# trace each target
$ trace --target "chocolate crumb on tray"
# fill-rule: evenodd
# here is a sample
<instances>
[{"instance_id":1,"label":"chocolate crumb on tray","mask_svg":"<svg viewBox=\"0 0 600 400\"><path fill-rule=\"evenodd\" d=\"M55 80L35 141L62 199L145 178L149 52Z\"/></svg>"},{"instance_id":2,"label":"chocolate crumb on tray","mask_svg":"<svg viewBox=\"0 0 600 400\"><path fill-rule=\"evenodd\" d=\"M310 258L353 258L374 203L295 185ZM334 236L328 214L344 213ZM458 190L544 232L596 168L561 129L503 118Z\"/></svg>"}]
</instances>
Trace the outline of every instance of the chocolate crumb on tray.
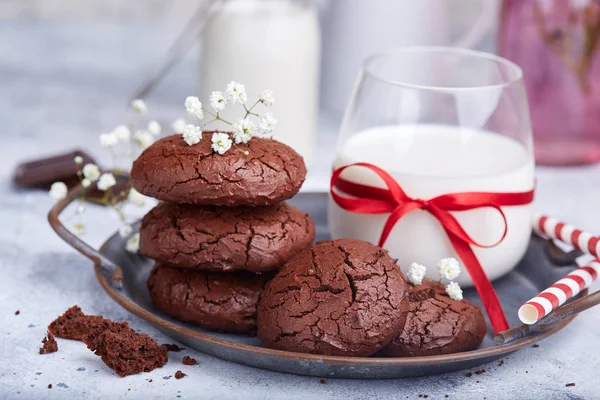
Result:
<instances>
[{"instance_id":1,"label":"chocolate crumb on tray","mask_svg":"<svg viewBox=\"0 0 600 400\"><path fill-rule=\"evenodd\" d=\"M20 313L20 310L16 310L14 314L17 315L21 314Z\"/></svg>"},{"instance_id":2,"label":"chocolate crumb on tray","mask_svg":"<svg viewBox=\"0 0 600 400\"><path fill-rule=\"evenodd\" d=\"M573 387L577 385L573 382L569 383L568 383L564 386L569 387Z\"/></svg>"},{"instance_id":3,"label":"chocolate crumb on tray","mask_svg":"<svg viewBox=\"0 0 600 400\"><path fill-rule=\"evenodd\" d=\"M197 360L194 358L188 356L184 356L182 360L182 363L185 365L192 366L197 364Z\"/></svg>"},{"instance_id":4,"label":"chocolate crumb on tray","mask_svg":"<svg viewBox=\"0 0 600 400\"><path fill-rule=\"evenodd\" d=\"M188 376L182 372L183 371L177 370L174 376L175 376L175 378L179 380L180 379L185 378L183 377Z\"/></svg>"},{"instance_id":5,"label":"chocolate crumb on tray","mask_svg":"<svg viewBox=\"0 0 600 400\"><path fill-rule=\"evenodd\" d=\"M52 389L52 384L48 384L48 389Z\"/></svg>"},{"instance_id":6,"label":"chocolate crumb on tray","mask_svg":"<svg viewBox=\"0 0 600 400\"><path fill-rule=\"evenodd\" d=\"M49 332L45 335L47 336L43 338L42 342L43 346L39 349L39 354L46 354L56 352L58 351L58 346L56 341L53 335Z\"/></svg>"}]
</instances>

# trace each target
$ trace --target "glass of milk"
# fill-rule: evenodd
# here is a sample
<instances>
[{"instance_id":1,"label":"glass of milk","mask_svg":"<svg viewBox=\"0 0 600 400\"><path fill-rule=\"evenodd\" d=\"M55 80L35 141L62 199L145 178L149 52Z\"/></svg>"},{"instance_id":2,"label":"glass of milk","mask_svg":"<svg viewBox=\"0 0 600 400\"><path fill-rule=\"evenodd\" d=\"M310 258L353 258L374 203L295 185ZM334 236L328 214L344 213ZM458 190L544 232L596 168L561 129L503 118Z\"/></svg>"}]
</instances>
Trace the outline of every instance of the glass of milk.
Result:
<instances>
[{"instance_id":1,"label":"glass of milk","mask_svg":"<svg viewBox=\"0 0 600 400\"><path fill-rule=\"evenodd\" d=\"M534 188L534 166L532 138L528 107L520 68L511 62L493 55L464 49L439 47L417 47L393 50L370 57L365 62L343 120L334 168L358 162L371 163L387 171L411 198L429 199L443 194L462 192L524 192ZM442 257L458 257L440 223L428 211L417 210L409 213L396 223L384 246L405 272L412 261L428 266L428 277L438 279L436 264ZM508 223L508 233L501 243L491 248L472 247L488 277L493 280L511 271L526 252L531 232L531 205L502 207ZM333 238L351 237L377 243L389 214L359 214L345 211L330 199L328 217L331 234ZM490 207L452 213L475 241L485 244L493 244L501 238L504 226L501 215ZM382 180L372 171L359 167L350 167L341 174L342 179L375 187L386 188ZM457 282L465 287L473 284L464 269Z\"/></svg>"}]
</instances>

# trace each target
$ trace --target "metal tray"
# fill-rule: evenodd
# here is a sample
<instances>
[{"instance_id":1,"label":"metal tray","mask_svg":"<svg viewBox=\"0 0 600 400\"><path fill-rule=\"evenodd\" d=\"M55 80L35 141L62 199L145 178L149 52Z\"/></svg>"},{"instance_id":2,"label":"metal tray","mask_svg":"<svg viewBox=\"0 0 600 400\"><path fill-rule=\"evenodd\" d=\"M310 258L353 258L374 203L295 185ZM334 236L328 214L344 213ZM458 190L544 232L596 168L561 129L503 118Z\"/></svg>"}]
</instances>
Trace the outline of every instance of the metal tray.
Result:
<instances>
[{"instance_id":1,"label":"metal tray","mask_svg":"<svg viewBox=\"0 0 600 400\"><path fill-rule=\"evenodd\" d=\"M80 190L76 189L51 210L49 216L50 223L61 238L93 261L96 277L109 296L121 306L137 316L146 320L171 337L194 349L232 362L263 369L294 374L324 377L377 379L382 378L402 378L437 374L470 368L493 361L554 334L571 322L574 316L555 322L543 329L528 329L523 336L507 344L495 345L493 332L488 324L488 333L479 349L471 351L446 355L405 358L349 357L313 355L275 350L261 347L258 338L235 334L214 333L170 318L154 307L148 293L146 281L153 264L153 260L125 251L125 240L116 234L109 238L99 250L94 249L67 230L58 218L63 209L78 196ZM512 328L520 325L517 315L518 307L573 269L575 255L562 253L545 240L532 235L532 240L525 256L515 270L493 282ZM289 202L311 215L315 222L318 241L328 238L326 213L327 193L302 193ZM474 289L465 290L465 297L477 305L482 306ZM588 290L581 292L576 299L586 295Z\"/></svg>"}]
</instances>

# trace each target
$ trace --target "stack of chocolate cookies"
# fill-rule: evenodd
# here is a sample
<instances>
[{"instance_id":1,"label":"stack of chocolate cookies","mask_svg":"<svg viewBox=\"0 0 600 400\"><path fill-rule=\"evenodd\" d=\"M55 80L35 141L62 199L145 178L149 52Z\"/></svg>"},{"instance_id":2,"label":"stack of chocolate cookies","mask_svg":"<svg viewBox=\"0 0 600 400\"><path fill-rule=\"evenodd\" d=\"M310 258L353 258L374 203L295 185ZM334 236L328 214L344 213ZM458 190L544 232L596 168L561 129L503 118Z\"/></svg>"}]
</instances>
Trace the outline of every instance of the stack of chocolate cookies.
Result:
<instances>
[{"instance_id":1,"label":"stack of chocolate cookies","mask_svg":"<svg viewBox=\"0 0 600 400\"><path fill-rule=\"evenodd\" d=\"M154 304L165 313L179 320L196 324L206 329L225 332L256 333L256 318L258 303L266 283L278 269L297 253L311 245L315 235L314 225L310 217L284 201L294 196L299 190L305 178L306 170L302 157L289 147L275 140L256 138L222 155L214 152L208 139L192 146L187 145L180 134L160 139L143 152L135 162L131 171L132 186L142 194L162 201L144 217L140 229L140 253L155 260L156 264L149 277L148 286Z\"/></svg>"}]
</instances>

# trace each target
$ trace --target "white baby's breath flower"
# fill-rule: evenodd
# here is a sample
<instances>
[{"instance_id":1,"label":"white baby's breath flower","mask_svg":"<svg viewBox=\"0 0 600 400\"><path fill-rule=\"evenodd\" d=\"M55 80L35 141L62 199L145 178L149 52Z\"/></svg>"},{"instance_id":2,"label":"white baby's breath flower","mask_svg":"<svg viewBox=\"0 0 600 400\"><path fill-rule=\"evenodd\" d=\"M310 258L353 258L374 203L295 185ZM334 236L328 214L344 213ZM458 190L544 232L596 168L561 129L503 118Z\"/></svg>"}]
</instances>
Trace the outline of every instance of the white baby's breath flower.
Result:
<instances>
[{"instance_id":1,"label":"white baby's breath flower","mask_svg":"<svg viewBox=\"0 0 600 400\"><path fill-rule=\"evenodd\" d=\"M181 133L184 131L186 124L186 123L185 119L181 118L178 118L178 119L172 122L171 126L175 133Z\"/></svg>"},{"instance_id":2,"label":"white baby's breath flower","mask_svg":"<svg viewBox=\"0 0 600 400\"><path fill-rule=\"evenodd\" d=\"M128 194L128 201L137 206L143 206L145 203L146 196L143 195L133 188L131 188Z\"/></svg>"},{"instance_id":3,"label":"white baby's breath flower","mask_svg":"<svg viewBox=\"0 0 600 400\"><path fill-rule=\"evenodd\" d=\"M231 81L226 87L225 93L229 103L236 104L234 103L245 104L247 101L247 96L245 88L243 84L233 81Z\"/></svg>"},{"instance_id":4,"label":"white baby's breath flower","mask_svg":"<svg viewBox=\"0 0 600 400\"><path fill-rule=\"evenodd\" d=\"M123 142L127 142L130 140L131 134L130 129L125 125L119 125L113 130L113 134L117 137L118 141Z\"/></svg>"},{"instance_id":5,"label":"white baby's breath flower","mask_svg":"<svg viewBox=\"0 0 600 400\"><path fill-rule=\"evenodd\" d=\"M450 282L446 287L446 292L449 296L451 299L459 301L463 299L463 292L458 283L454 282Z\"/></svg>"},{"instance_id":6,"label":"white baby's breath flower","mask_svg":"<svg viewBox=\"0 0 600 400\"><path fill-rule=\"evenodd\" d=\"M247 143L251 139L256 128L254 123L248 118L243 118L233 125L233 137L236 144Z\"/></svg>"},{"instance_id":7,"label":"white baby's breath flower","mask_svg":"<svg viewBox=\"0 0 600 400\"><path fill-rule=\"evenodd\" d=\"M83 214L85 210L85 206L83 204L79 204L76 210L77 215L78 214Z\"/></svg>"},{"instance_id":8,"label":"white baby's breath flower","mask_svg":"<svg viewBox=\"0 0 600 400\"><path fill-rule=\"evenodd\" d=\"M100 144L103 147L111 147L117 144L118 144L119 140L117 136L114 132L109 132L111 133L104 133L99 136Z\"/></svg>"},{"instance_id":9,"label":"white baby's breath flower","mask_svg":"<svg viewBox=\"0 0 600 400\"><path fill-rule=\"evenodd\" d=\"M147 127L148 133L149 131L152 135L156 136L160 135L162 131L162 127L161 126L156 120L153 120L148 123Z\"/></svg>"},{"instance_id":10,"label":"white baby's breath flower","mask_svg":"<svg viewBox=\"0 0 600 400\"><path fill-rule=\"evenodd\" d=\"M268 89L262 92L259 98L259 99L263 104L267 106L271 106L275 103L275 99L273 95L273 91Z\"/></svg>"},{"instance_id":11,"label":"white baby's breath flower","mask_svg":"<svg viewBox=\"0 0 600 400\"><path fill-rule=\"evenodd\" d=\"M218 91L213 91L209 98L211 106L214 110L218 112L224 110L227 105L227 99L226 95L222 92Z\"/></svg>"},{"instance_id":12,"label":"white baby's breath flower","mask_svg":"<svg viewBox=\"0 0 600 400\"><path fill-rule=\"evenodd\" d=\"M278 121L277 120L273 115L272 113L268 112L261 116L259 124L260 131L263 135L267 135L271 134L276 126Z\"/></svg>"},{"instance_id":13,"label":"white baby's breath flower","mask_svg":"<svg viewBox=\"0 0 600 400\"><path fill-rule=\"evenodd\" d=\"M99 190L104 191L108 190L116 184L116 181L112 173L103 173L98 180L97 186Z\"/></svg>"},{"instance_id":14,"label":"white baby's breath flower","mask_svg":"<svg viewBox=\"0 0 600 400\"><path fill-rule=\"evenodd\" d=\"M51 187L49 193L50 197L54 199L55 200L60 200L64 199L67 195L68 191L68 189L65 183L61 182L56 182L51 185Z\"/></svg>"},{"instance_id":15,"label":"white baby's breath flower","mask_svg":"<svg viewBox=\"0 0 600 400\"><path fill-rule=\"evenodd\" d=\"M132 226L130 225L124 225L119 228L119 235L124 238L128 237L132 232Z\"/></svg>"},{"instance_id":16,"label":"white baby's breath flower","mask_svg":"<svg viewBox=\"0 0 600 400\"><path fill-rule=\"evenodd\" d=\"M81 156L75 156L74 159L74 163L78 165L82 164L83 162L83 157Z\"/></svg>"},{"instance_id":17,"label":"white baby's breath flower","mask_svg":"<svg viewBox=\"0 0 600 400\"><path fill-rule=\"evenodd\" d=\"M83 188L87 188L91 185L92 181L90 179L86 178L84 178L83 180L82 178L81 184Z\"/></svg>"},{"instance_id":18,"label":"white baby's breath flower","mask_svg":"<svg viewBox=\"0 0 600 400\"><path fill-rule=\"evenodd\" d=\"M92 182L96 181L100 176L100 170L98 166L94 164L90 163L89 163L85 165L84 166L82 170L83 176Z\"/></svg>"},{"instance_id":19,"label":"white baby's breath flower","mask_svg":"<svg viewBox=\"0 0 600 400\"><path fill-rule=\"evenodd\" d=\"M130 236L126 243L126 250L129 252L133 253L137 253L139 249L139 245L140 237L139 233L137 233L131 236Z\"/></svg>"},{"instance_id":20,"label":"white baby's breath flower","mask_svg":"<svg viewBox=\"0 0 600 400\"><path fill-rule=\"evenodd\" d=\"M142 150L144 150L150 146L154 141L154 137L150 132L143 130L137 130L133 136L133 142Z\"/></svg>"},{"instance_id":21,"label":"white baby's breath flower","mask_svg":"<svg viewBox=\"0 0 600 400\"><path fill-rule=\"evenodd\" d=\"M186 143L190 146L199 143L202 138L202 132L201 127L195 126L191 124L189 124L184 127L183 134L183 138Z\"/></svg>"},{"instance_id":22,"label":"white baby's breath flower","mask_svg":"<svg viewBox=\"0 0 600 400\"><path fill-rule=\"evenodd\" d=\"M188 96L185 101L185 106L189 116L198 120L202 120L204 117L203 109L202 108L202 104L198 98L194 96Z\"/></svg>"},{"instance_id":23,"label":"white baby's breath flower","mask_svg":"<svg viewBox=\"0 0 600 400\"><path fill-rule=\"evenodd\" d=\"M426 267L420 264L416 263L412 263L409 268L409 270L407 274L407 279L414 285L420 285L426 273Z\"/></svg>"},{"instance_id":24,"label":"white baby's breath flower","mask_svg":"<svg viewBox=\"0 0 600 400\"><path fill-rule=\"evenodd\" d=\"M437 265L438 270L441 278L449 280L455 279L460 275L461 269L459 262L455 258L449 257L440 260Z\"/></svg>"},{"instance_id":25,"label":"white baby's breath flower","mask_svg":"<svg viewBox=\"0 0 600 400\"><path fill-rule=\"evenodd\" d=\"M232 147L232 141L229 137L229 135L225 133L217 133L212 134L212 149L216 152L222 155Z\"/></svg>"},{"instance_id":26,"label":"white baby's breath flower","mask_svg":"<svg viewBox=\"0 0 600 400\"><path fill-rule=\"evenodd\" d=\"M144 101L140 99L136 99L131 102L131 106L135 112L142 114L145 114L147 111L147 107Z\"/></svg>"},{"instance_id":27,"label":"white baby's breath flower","mask_svg":"<svg viewBox=\"0 0 600 400\"><path fill-rule=\"evenodd\" d=\"M82 235L86 233L86 228L84 224L82 223L76 223L72 225L73 229L73 230L76 235Z\"/></svg>"}]
</instances>

